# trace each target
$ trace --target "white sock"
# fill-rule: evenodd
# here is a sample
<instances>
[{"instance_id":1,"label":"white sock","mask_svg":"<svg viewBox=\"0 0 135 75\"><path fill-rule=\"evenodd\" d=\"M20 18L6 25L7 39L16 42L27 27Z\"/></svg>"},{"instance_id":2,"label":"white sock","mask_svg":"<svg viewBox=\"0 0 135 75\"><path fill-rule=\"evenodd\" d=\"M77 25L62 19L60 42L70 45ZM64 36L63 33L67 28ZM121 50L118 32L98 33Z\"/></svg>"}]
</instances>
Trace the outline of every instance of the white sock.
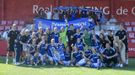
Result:
<instances>
[{"instance_id":1,"label":"white sock","mask_svg":"<svg viewBox=\"0 0 135 75\"><path fill-rule=\"evenodd\" d=\"M6 64L8 64L8 59L6 59Z\"/></svg>"},{"instance_id":2,"label":"white sock","mask_svg":"<svg viewBox=\"0 0 135 75\"><path fill-rule=\"evenodd\" d=\"M120 64L120 67L123 67L123 64Z\"/></svg>"},{"instance_id":3,"label":"white sock","mask_svg":"<svg viewBox=\"0 0 135 75\"><path fill-rule=\"evenodd\" d=\"M128 60L127 58L126 63L128 66Z\"/></svg>"},{"instance_id":4,"label":"white sock","mask_svg":"<svg viewBox=\"0 0 135 75\"><path fill-rule=\"evenodd\" d=\"M13 58L13 64L17 63L16 62L15 58Z\"/></svg>"}]
</instances>

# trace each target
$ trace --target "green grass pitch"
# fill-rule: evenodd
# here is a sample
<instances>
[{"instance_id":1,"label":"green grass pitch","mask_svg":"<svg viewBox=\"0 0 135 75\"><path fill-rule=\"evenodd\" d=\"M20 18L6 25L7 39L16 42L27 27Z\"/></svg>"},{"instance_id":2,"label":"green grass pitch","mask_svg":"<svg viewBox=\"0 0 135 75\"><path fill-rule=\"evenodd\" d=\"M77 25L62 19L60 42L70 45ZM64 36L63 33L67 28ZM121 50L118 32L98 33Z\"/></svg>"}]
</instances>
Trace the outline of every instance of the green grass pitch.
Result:
<instances>
[{"instance_id":1,"label":"green grass pitch","mask_svg":"<svg viewBox=\"0 0 135 75\"><path fill-rule=\"evenodd\" d=\"M72 67L56 66L43 66L31 67L24 65L20 66L16 66L12 64L11 63L7 65L8 64L3 63L5 62L5 59L2 57L0 57L0 75L135 75L135 58L130 58L129 61L129 65L123 68L103 68L99 70L85 67Z\"/></svg>"}]
</instances>

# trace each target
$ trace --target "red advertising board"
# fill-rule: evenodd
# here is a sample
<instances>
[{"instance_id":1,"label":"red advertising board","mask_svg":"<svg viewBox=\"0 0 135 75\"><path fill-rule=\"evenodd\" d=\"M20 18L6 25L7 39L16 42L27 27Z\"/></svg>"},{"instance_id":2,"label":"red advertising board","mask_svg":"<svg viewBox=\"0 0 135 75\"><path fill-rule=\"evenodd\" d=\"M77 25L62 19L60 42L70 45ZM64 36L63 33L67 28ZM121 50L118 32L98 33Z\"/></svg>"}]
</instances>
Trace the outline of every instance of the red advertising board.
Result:
<instances>
[{"instance_id":1,"label":"red advertising board","mask_svg":"<svg viewBox=\"0 0 135 75\"><path fill-rule=\"evenodd\" d=\"M112 15L114 15L120 22L124 22L126 26L128 33L129 40L129 56L131 57L135 57L135 45L134 41L135 37L133 37L134 34L132 33L135 33L134 23L135 21L135 0L0 0L0 23L1 23L0 25L11 25L9 24L16 22L14 21L18 21L18 24L31 23L33 22L33 19L40 9L44 10L45 11L51 8L51 7L62 6L84 6L89 7L93 9L99 9L103 11L103 12L107 17L108 18ZM130 31L127 29L131 29L128 27L131 27L132 31ZM132 34L132 39L131 37Z\"/></svg>"},{"instance_id":2,"label":"red advertising board","mask_svg":"<svg viewBox=\"0 0 135 75\"><path fill-rule=\"evenodd\" d=\"M135 57L135 21L129 21L125 22L126 29L128 33L128 45L129 49L128 47L129 53L130 58L131 57Z\"/></svg>"}]
</instances>

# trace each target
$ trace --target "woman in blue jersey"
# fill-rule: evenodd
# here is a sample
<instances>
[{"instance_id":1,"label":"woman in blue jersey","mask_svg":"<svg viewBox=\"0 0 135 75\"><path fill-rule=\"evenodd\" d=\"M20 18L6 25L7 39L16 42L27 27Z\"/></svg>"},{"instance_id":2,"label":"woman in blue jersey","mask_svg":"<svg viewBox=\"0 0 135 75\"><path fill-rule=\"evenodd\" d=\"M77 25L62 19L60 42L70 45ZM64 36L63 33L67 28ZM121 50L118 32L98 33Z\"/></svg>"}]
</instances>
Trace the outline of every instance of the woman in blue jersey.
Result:
<instances>
[{"instance_id":1,"label":"woman in blue jersey","mask_svg":"<svg viewBox=\"0 0 135 75\"><path fill-rule=\"evenodd\" d=\"M88 57L89 61L88 65L89 63L89 67L95 68L99 69L101 66L101 60L100 55L94 50L96 49L92 47L92 54Z\"/></svg>"},{"instance_id":2,"label":"woman in blue jersey","mask_svg":"<svg viewBox=\"0 0 135 75\"><path fill-rule=\"evenodd\" d=\"M42 36L42 40L41 41L38 45L38 48L39 52L42 56L41 61L42 61L42 65L46 65L46 61L47 51L46 53L47 46L45 40L45 36Z\"/></svg>"},{"instance_id":3,"label":"woman in blue jersey","mask_svg":"<svg viewBox=\"0 0 135 75\"><path fill-rule=\"evenodd\" d=\"M57 45L57 49L59 53L60 57L60 60L64 60L65 58L64 54L65 48L64 42L63 44L61 38L59 38L59 43Z\"/></svg>"},{"instance_id":4,"label":"woman in blue jersey","mask_svg":"<svg viewBox=\"0 0 135 75\"><path fill-rule=\"evenodd\" d=\"M26 52L26 56L24 64L31 65L35 64L34 63L33 58L34 60L34 56L36 49L37 45L36 47L36 39L34 37L31 42L31 44L29 44L29 49L27 53Z\"/></svg>"},{"instance_id":5,"label":"woman in blue jersey","mask_svg":"<svg viewBox=\"0 0 135 75\"><path fill-rule=\"evenodd\" d=\"M79 27L78 29L77 27L76 32L74 35L75 42L77 42L77 39L80 38L82 42L82 37L83 33L81 33Z\"/></svg>"},{"instance_id":6,"label":"woman in blue jersey","mask_svg":"<svg viewBox=\"0 0 135 75\"><path fill-rule=\"evenodd\" d=\"M73 51L71 55L72 65L79 66L84 66L86 63L86 59L84 55L83 51L78 50L78 49L75 45L73 48Z\"/></svg>"},{"instance_id":7,"label":"woman in blue jersey","mask_svg":"<svg viewBox=\"0 0 135 75\"><path fill-rule=\"evenodd\" d=\"M93 35L91 42L91 47L95 47L93 48L98 49L100 46L100 42L97 38L96 35Z\"/></svg>"},{"instance_id":8,"label":"woman in blue jersey","mask_svg":"<svg viewBox=\"0 0 135 75\"><path fill-rule=\"evenodd\" d=\"M57 27L54 27L54 29L52 33L52 39L54 39L55 43L58 43L59 41L59 37L60 37Z\"/></svg>"},{"instance_id":9,"label":"woman in blue jersey","mask_svg":"<svg viewBox=\"0 0 135 75\"><path fill-rule=\"evenodd\" d=\"M54 43L54 39L52 39L51 42L47 47L47 57L49 64L53 64L52 65L54 64L53 59L53 50L57 49L56 48L56 44Z\"/></svg>"},{"instance_id":10,"label":"woman in blue jersey","mask_svg":"<svg viewBox=\"0 0 135 75\"><path fill-rule=\"evenodd\" d=\"M36 66L41 64L41 60L42 56L39 52L40 51L36 50L33 58L34 65Z\"/></svg>"},{"instance_id":11,"label":"woman in blue jersey","mask_svg":"<svg viewBox=\"0 0 135 75\"><path fill-rule=\"evenodd\" d=\"M62 64L61 60L60 62L60 57L59 53L57 49L56 43L55 43L54 39L51 39L51 44L47 46L49 47L47 48L48 50L47 49L48 55L48 59L49 57L50 64L54 64L55 62L55 65Z\"/></svg>"},{"instance_id":12,"label":"woman in blue jersey","mask_svg":"<svg viewBox=\"0 0 135 75\"><path fill-rule=\"evenodd\" d=\"M63 60L63 64L66 66L70 66L71 64L71 52L69 51L71 51L69 47L67 45L65 52L64 50L64 55L65 59Z\"/></svg>"},{"instance_id":13,"label":"woman in blue jersey","mask_svg":"<svg viewBox=\"0 0 135 75\"><path fill-rule=\"evenodd\" d=\"M90 47L86 46L85 50L86 49L85 51L84 51L86 59L88 59L91 54L93 53Z\"/></svg>"},{"instance_id":14,"label":"woman in blue jersey","mask_svg":"<svg viewBox=\"0 0 135 75\"><path fill-rule=\"evenodd\" d=\"M84 51L84 46L85 46L83 42L82 42L80 38L77 38L77 43L76 41L75 45L79 50Z\"/></svg>"}]
</instances>

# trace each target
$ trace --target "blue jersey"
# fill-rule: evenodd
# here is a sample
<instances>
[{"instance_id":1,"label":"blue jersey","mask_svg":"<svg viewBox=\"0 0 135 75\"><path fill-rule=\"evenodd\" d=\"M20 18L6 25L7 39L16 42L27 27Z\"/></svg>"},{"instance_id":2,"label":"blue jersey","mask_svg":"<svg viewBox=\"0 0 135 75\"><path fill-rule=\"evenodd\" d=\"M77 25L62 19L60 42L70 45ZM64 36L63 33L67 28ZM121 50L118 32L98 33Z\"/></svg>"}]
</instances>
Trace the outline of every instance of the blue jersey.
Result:
<instances>
[{"instance_id":1,"label":"blue jersey","mask_svg":"<svg viewBox=\"0 0 135 75\"><path fill-rule=\"evenodd\" d=\"M55 49L56 50L57 49L55 45L48 45L47 52L49 56L53 57L53 53Z\"/></svg>"},{"instance_id":2,"label":"blue jersey","mask_svg":"<svg viewBox=\"0 0 135 75\"><path fill-rule=\"evenodd\" d=\"M63 54L65 48L64 44L58 44L58 52L61 54Z\"/></svg>"},{"instance_id":3,"label":"blue jersey","mask_svg":"<svg viewBox=\"0 0 135 75\"><path fill-rule=\"evenodd\" d=\"M84 49L84 45L81 41L80 43L75 43L75 47L76 45L78 49L83 51Z\"/></svg>"},{"instance_id":4,"label":"blue jersey","mask_svg":"<svg viewBox=\"0 0 135 75\"><path fill-rule=\"evenodd\" d=\"M75 40L76 39L81 38L82 34L83 33L78 33L80 34L77 33L75 34L74 35Z\"/></svg>"},{"instance_id":5,"label":"blue jersey","mask_svg":"<svg viewBox=\"0 0 135 75\"><path fill-rule=\"evenodd\" d=\"M117 53L115 49L113 48L108 48L110 49L105 48L103 52L104 55L108 56L112 56L116 54Z\"/></svg>"},{"instance_id":6,"label":"blue jersey","mask_svg":"<svg viewBox=\"0 0 135 75\"><path fill-rule=\"evenodd\" d=\"M99 53L103 53L104 49L101 45L100 46L96 48L96 52Z\"/></svg>"},{"instance_id":7,"label":"blue jersey","mask_svg":"<svg viewBox=\"0 0 135 75\"><path fill-rule=\"evenodd\" d=\"M85 56L86 58L90 57L90 56L92 53L92 51L90 50L86 50L85 52Z\"/></svg>"},{"instance_id":8,"label":"blue jersey","mask_svg":"<svg viewBox=\"0 0 135 75\"><path fill-rule=\"evenodd\" d=\"M94 53L89 57L89 58L92 63L97 63L98 61L99 58L100 60L100 56Z\"/></svg>"},{"instance_id":9,"label":"blue jersey","mask_svg":"<svg viewBox=\"0 0 135 75\"><path fill-rule=\"evenodd\" d=\"M71 20L75 20L76 18L76 12L72 12L71 15Z\"/></svg>"},{"instance_id":10,"label":"blue jersey","mask_svg":"<svg viewBox=\"0 0 135 75\"><path fill-rule=\"evenodd\" d=\"M100 42L99 41L91 40L91 46L96 48L100 47Z\"/></svg>"},{"instance_id":11,"label":"blue jersey","mask_svg":"<svg viewBox=\"0 0 135 75\"><path fill-rule=\"evenodd\" d=\"M55 41L55 43L58 43L59 41L59 33L54 33L53 31L52 36L52 37Z\"/></svg>"},{"instance_id":12,"label":"blue jersey","mask_svg":"<svg viewBox=\"0 0 135 75\"><path fill-rule=\"evenodd\" d=\"M64 44L58 44L58 49L57 49L60 55L61 60L64 60L65 58L64 53L65 49L64 51L65 47Z\"/></svg>"},{"instance_id":13,"label":"blue jersey","mask_svg":"<svg viewBox=\"0 0 135 75\"><path fill-rule=\"evenodd\" d=\"M41 55L39 54L35 56L34 57L33 61L36 63L39 63L37 62L41 60Z\"/></svg>"},{"instance_id":14,"label":"blue jersey","mask_svg":"<svg viewBox=\"0 0 135 75\"><path fill-rule=\"evenodd\" d=\"M22 50L22 44L20 42L21 35L19 34L16 39L14 47L14 49L18 50Z\"/></svg>"},{"instance_id":15,"label":"blue jersey","mask_svg":"<svg viewBox=\"0 0 135 75\"><path fill-rule=\"evenodd\" d=\"M73 54L73 58L75 58L75 62L79 62L82 58L83 60L83 53L79 51L78 52L74 52Z\"/></svg>"},{"instance_id":16,"label":"blue jersey","mask_svg":"<svg viewBox=\"0 0 135 75\"><path fill-rule=\"evenodd\" d=\"M71 53L69 52L64 52L65 59L64 60L66 61L70 61L71 59Z\"/></svg>"},{"instance_id":17,"label":"blue jersey","mask_svg":"<svg viewBox=\"0 0 135 75\"><path fill-rule=\"evenodd\" d=\"M43 56L46 52L46 44L44 43L42 43L39 48L39 54L40 52Z\"/></svg>"}]
</instances>

